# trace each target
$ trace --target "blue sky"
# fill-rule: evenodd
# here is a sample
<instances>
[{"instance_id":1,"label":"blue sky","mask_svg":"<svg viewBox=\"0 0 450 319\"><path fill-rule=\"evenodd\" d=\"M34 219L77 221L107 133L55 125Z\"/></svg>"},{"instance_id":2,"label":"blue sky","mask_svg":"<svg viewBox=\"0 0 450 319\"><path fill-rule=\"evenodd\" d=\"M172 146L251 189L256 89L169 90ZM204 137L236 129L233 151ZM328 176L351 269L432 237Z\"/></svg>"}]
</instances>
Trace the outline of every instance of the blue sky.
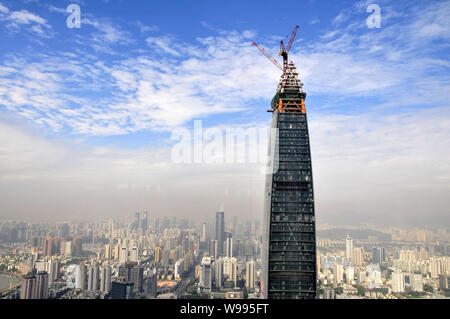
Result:
<instances>
[{"instance_id":1,"label":"blue sky","mask_svg":"<svg viewBox=\"0 0 450 319\"><path fill-rule=\"evenodd\" d=\"M30 201L29 205L14 203L15 196L2 202L0 215L23 214L37 205L36 214L56 214L64 205L74 207L71 212L91 210L100 216L126 214L131 211L153 207L162 213L171 214L179 207L168 206L157 196L123 194L120 207L110 200L117 185L140 185L148 191L154 189L185 193L186 189L210 190L212 176L216 176L213 189L216 194L203 208L205 214L224 204L236 215L244 208L253 216L259 216L260 206L261 186L264 178L248 167L182 167L170 165L167 153L174 142L170 140L171 132L178 127L192 128L194 120L201 119L204 127L268 127L271 113L266 113L280 76L279 71L251 45L252 41L261 42L275 57L280 41L298 24L300 28L290 57L296 64L308 96L306 105L309 114L318 210L325 216L356 213L406 216L411 213L417 217L430 209L426 203L433 200L432 212L438 215L448 212L449 170L449 73L450 1L285 1L281 3L254 1L66 1L0 0L0 139L1 155L0 186L14 194L15 187L33 192L39 185L46 185L42 192L52 194L66 185L72 194L58 204ZM80 5L82 22L80 29L68 29L66 7L73 2ZM371 2L381 7L381 28L368 28L366 21L370 14L366 10ZM236 201L223 199L237 184L250 191L251 197ZM180 203L198 211L188 198L180 196ZM94 188L98 200L87 201ZM80 197L86 203L79 208Z\"/></svg>"}]
</instances>

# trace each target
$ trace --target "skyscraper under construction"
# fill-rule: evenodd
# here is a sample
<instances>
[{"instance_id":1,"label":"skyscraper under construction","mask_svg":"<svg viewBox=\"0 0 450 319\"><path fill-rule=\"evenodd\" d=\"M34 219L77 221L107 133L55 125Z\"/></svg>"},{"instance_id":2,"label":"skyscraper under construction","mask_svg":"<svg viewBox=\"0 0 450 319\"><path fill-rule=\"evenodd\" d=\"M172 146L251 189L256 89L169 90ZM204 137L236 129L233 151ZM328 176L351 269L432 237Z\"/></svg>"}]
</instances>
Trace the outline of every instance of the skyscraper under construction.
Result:
<instances>
[{"instance_id":1,"label":"skyscraper under construction","mask_svg":"<svg viewBox=\"0 0 450 319\"><path fill-rule=\"evenodd\" d=\"M265 197L261 291L264 298L275 299L313 299L316 295L316 258L314 202L312 172L309 136L305 103L306 93L302 90L303 85L298 78L298 73L293 63L287 63L287 57L283 56L285 61L281 78L275 95L271 104L272 120L271 124L272 132L269 147L270 164L265 187Z\"/></svg>"}]
</instances>

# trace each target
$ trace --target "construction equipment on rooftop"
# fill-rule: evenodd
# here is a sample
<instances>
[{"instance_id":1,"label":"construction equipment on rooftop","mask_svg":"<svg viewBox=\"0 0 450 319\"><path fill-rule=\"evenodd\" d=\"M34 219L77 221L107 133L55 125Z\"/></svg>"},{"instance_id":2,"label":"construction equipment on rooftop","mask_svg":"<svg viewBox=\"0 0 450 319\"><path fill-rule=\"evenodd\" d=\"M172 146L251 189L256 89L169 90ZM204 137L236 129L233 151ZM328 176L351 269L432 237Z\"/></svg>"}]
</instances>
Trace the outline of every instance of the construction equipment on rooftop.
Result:
<instances>
[{"instance_id":1,"label":"construction equipment on rooftop","mask_svg":"<svg viewBox=\"0 0 450 319\"><path fill-rule=\"evenodd\" d=\"M259 49L261 53L267 57L273 64L285 73L288 67L288 55L291 49L297 33L299 26L297 25L292 32L288 43L287 47L284 46L284 43L282 39L280 43L280 48L279 55L283 57L283 65L281 66L279 62L274 58L259 44L255 42L251 43L254 45Z\"/></svg>"},{"instance_id":2,"label":"construction equipment on rooftop","mask_svg":"<svg viewBox=\"0 0 450 319\"><path fill-rule=\"evenodd\" d=\"M303 84L298 77L299 75L295 66L292 61L288 63L288 55L294 42L299 26L296 26L290 35L290 39L286 48L282 39L281 41L279 54L283 59L283 66L260 45L253 41L253 43L260 51L265 56L277 67L282 71L282 73L279 84L277 88L277 92L272 100L271 107L267 112L275 112L276 110L280 113L288 112L290 113L294 112L304 114L306 113L305 104L306 93L302 90Z\"/></svg>"}]
</instances>

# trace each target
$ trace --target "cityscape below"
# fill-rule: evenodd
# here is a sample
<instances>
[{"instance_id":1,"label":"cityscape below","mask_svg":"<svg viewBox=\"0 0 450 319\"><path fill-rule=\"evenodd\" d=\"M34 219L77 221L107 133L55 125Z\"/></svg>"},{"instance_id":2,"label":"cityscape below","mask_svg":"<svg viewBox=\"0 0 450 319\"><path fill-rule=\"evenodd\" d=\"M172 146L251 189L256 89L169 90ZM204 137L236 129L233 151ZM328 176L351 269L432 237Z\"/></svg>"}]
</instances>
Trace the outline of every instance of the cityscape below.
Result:
<instances>
[{"instance_id":1,"label":"cityscape below","mask_svg":"<svg viewBox=\"0 0 450 319\"><path fill-rule=\"evenodd\" d=\"M2 221L0 225L0 279L1 299L231 299L255 299L260 297L262 223L258 219L246 220L220 212L211 215L211 219L203 221L180 218L156 217L143 211L127 221L82 222L82 221L45 223L10 221ZM318 226L317 243L317 299L360 299L445 298L450 296L449 284L450 258L449 233L447 229L392 228L384 226L367 225L359 227L333 228L327 225Z\"/></svg>"}]
</instances>

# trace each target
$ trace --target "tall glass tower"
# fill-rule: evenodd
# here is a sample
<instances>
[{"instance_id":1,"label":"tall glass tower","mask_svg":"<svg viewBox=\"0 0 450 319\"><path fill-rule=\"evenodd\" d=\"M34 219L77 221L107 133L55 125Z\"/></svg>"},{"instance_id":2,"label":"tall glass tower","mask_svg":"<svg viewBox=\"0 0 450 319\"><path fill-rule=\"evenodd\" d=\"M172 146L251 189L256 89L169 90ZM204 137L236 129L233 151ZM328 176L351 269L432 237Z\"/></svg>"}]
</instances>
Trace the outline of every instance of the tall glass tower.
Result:
<instances>
[{"instance_id":1,"label":"tall glass tower","mask_svg":"<svg viewBox=\"0 0 450 319\"><path fill-rule=\"evenodd\" d=\"M218 242L217 241L218 249L218 254L222 256L224 252L225 231L224 216L224 212L216 212L216 219L215 234L215 238Z\"/></svg>"},{"instance_id":2,"label":"tall glass tower","mask_svg":"<svg viewBox=\"0 0 450 319\"><path fill-rule=\"evenodd\" d=\"M298 78L298 72L291 61L283 73L269 111L273 113L271 125L272 131L269 146L269 171L266 177L265 195L261 290L263 298L276 299L314 299L316 295L316 251L314 202L312 172L309 137L305 104L306 93L302 89L303 85Z\"/></svg>"}]
</instances>

